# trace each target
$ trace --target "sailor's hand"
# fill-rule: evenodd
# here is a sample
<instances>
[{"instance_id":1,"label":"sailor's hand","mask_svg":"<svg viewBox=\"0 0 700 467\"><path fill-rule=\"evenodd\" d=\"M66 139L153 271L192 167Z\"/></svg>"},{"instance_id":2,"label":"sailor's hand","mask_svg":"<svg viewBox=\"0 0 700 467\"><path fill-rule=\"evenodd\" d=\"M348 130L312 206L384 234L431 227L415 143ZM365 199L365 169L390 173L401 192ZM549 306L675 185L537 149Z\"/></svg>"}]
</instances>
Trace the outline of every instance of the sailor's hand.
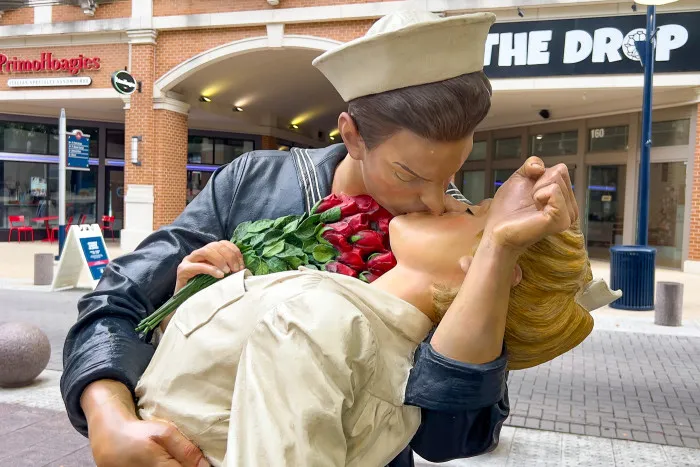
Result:
<instances>
[{"instance_id":1,"label":"sailor's hand","mask_svg":"<svg viewBox=\"0 0 700 467\"><path fill-rule=\"evenodd\" d=\"M203 274L209 275L216 278L223 278L226 274L238 272L245 268L244 260L240 251L236 245L227 240L220 240L222 241L213 242L193 252L184 258L178 267L175 292L179 291L189 280L198 275Z\"/></svg>"},{"instance_id":2,"label":"sailor's hand","mask_svg":"<svg viewBox=\"0 0 700 467\"><path fill-rule=\"evenodd\" d=\"M137 418L131 393L123 384L116 381L102 380L90 384L85 390L81 398L81 405L87 417L89 438L95 464L100 467L206 467L210 465L199 448L190 441L170 422L153 420L145 421Z\"/></svg>"},{"instance_id":3,"label":"sailor's hand","mask_svg":"<svg viewBox=\"0 0 700 467\"><path fill-rule=\"evenodd\" d=\"M570 228L578 220L578 208L571 185L567 167L562 164L546 169L542 160L536 157L530 157L521 168L508 179L498 190L489 208L488 219L483 237L499 246L518 254L544 237L562 232Z\"/></svg>"}]
</instances>

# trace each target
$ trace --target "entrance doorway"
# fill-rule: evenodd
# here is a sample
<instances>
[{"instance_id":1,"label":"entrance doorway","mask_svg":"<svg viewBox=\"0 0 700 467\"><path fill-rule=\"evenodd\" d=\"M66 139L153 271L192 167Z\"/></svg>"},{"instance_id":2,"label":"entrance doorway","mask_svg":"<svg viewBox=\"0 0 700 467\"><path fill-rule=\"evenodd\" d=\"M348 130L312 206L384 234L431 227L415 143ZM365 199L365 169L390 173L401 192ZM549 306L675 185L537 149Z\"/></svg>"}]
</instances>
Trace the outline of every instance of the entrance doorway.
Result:
<instances>
[{"instance_id":1,"label":"entrance doorway","mask_svg":"<svg viewBox=\"0 0 700 467\"><path fill-rule=\"evenodd\" d=\"M105 180L106 178L105 189L105 215L114 216L115 219L113 228L116 232L123 229L124 207L124 196L125 192L124 185L124 172L123 168L117 167L106 167Z\"/></svg>"},{"instance_id":2,"label":"entrance doorway","mask_svg":"<svg viewBox=\"0 0 700 467\"><path fill-rule=\"evenodd\" d=\"M591 258L602 259L609 259L609 247L623 244L624 203L625 185L625 165L606 165L604 166L590 166L588 174L586 225L585 231L588 253Z\"/></svg>"}]
</instances>

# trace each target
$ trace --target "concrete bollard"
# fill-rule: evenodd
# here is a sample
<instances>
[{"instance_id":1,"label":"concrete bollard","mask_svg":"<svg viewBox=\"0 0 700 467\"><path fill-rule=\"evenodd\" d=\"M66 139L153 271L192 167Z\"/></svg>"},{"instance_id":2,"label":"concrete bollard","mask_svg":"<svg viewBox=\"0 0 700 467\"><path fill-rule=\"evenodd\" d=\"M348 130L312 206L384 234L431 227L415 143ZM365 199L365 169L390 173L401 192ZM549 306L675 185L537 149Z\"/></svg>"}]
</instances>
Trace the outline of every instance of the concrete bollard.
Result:
<instances>
[{"instance_id":1,"label":"concrete bollard","mask_svg":"<svg viewBox=\"0 0 700 467\"><path fill-rule=\"evenodd\" d=\"M53 278L54 255L50 253L39 253L34 255L34 285L51 285Z\"/></svg>"},{"instance_id":2,"label":"concrete bollard","mask_svg":"<svg viewBox=\"0 0 700 467\"><path fill-rule=\"evenodd\" d=\"M682 326L683 292L683 284L674 282L657 282L657 293L655 311L655 324L665 326Z\"/></svg>"}]
</instances>

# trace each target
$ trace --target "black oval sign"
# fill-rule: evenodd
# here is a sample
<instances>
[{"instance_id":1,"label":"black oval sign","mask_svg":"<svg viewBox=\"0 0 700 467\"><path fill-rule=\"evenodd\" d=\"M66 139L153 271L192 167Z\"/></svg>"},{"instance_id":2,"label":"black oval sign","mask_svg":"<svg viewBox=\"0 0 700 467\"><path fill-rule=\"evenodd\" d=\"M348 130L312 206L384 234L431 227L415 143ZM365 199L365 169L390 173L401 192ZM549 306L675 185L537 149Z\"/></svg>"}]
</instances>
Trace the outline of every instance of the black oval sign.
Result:
<instances>
[{"instance_id":1,"label":"black oval sign","mask_svg":"<svg viewBox=\"0 0 700 467\"><path fill-rule=\"evenodd\" d=\"M121 70L112 74L111 78L111 82L114 89L118 92L122 94L128 95L133 93L137 88L137 83L133 76L126 71Z\"/></svg>"}]
</instances>

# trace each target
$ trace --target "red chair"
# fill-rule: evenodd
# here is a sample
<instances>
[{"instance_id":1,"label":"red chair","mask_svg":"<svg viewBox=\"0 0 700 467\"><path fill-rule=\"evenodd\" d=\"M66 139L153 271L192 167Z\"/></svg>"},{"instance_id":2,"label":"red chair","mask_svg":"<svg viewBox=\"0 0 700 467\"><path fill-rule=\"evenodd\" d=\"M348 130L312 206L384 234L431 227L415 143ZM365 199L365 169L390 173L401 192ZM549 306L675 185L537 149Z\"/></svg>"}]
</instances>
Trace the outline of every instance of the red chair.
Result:
<instances>
[{"instance_id":1,"label":"red chair","mask_svg":"<svg viewBox=\"0 0 700 467\"><path fill-rule=\"evenodd\" d=\"M81 214L78 224L79 225L84 225L86 223L87 215L85 214Z\"/></svg>"},{"instance_id":2,"label":"red chair","mask_svg":"<svg viewBox=\"0 0 700 467\"><path fill-rule=\"evenodd\" d=\"M115 216L110 216L104 215L102 218L102 225L101 227L103 231L110 231L113 241L115 241L114 229L113 228L115 220Z\"/></svg>"},{"instance_id":3,"label":"red chair","mask_svg":"<svg viewBox=\"0 0 700 467\"><path fill-rule=\"evenodd\" d=\"M17 230L18 234L18 243L21 243L21 232L31 232L32 241L34 241L34 231L33 227L25 225L25 218L22 214L18 216L8 216L8 219L10 227L8 241L11 241L12 232ZM21 225L14 225L18 223Z\"/></svg>"},{"instance_id":4,"label":"red chair","mask_svg":"<svg viewBox=\"0 0 700 467\"><path fill-rule=\"evenodd\" d=\"M57 226L52 228L50 241L52 242L56 240L57 239L59 227ZM72 224L74 217L70 216L67 221L67 222L65 226L65 234L66 236Z\"/></svg>"}]
</instances>

